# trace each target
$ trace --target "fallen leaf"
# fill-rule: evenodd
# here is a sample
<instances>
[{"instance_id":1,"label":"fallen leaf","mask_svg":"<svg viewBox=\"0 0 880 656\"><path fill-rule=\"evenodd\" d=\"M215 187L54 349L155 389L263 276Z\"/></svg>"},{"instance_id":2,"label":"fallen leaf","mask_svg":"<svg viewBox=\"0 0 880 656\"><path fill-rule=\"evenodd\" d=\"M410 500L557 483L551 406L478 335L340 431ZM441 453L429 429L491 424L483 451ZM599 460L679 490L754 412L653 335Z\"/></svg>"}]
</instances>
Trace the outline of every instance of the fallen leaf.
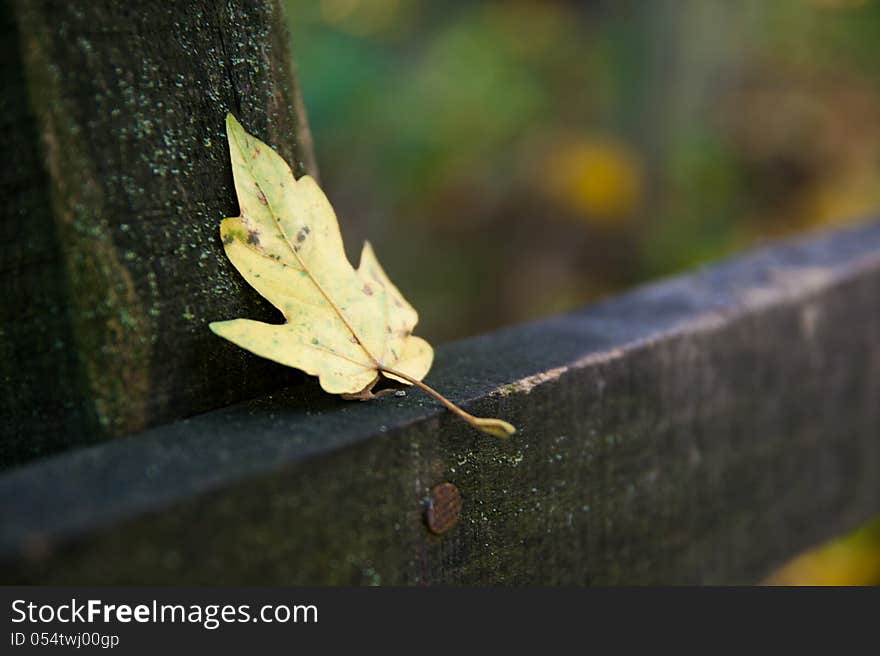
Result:
<instances>
[{"instance_id":1,"label":"fallen leaf","mask_svg":"<svg viewBox=\"0 0 880 656\"><path fill-rule=\"evenodd\" d=\"M364 244L358 269L354 269L346 258L335 212L323 192L309 175L296 180L288 164L269 146L247 133L230 113L226 123L234 179L241 215L221 221L220 232L227 256L246 281L283 314L284 324L269 324L244 318L210 323L212 332L255 354L318 377L321 387L327 392L363 400L374 398L373 388L382 376L423 389L477 429L502 438L515 433L514 427L503 420L473 417L421 381L432 365L433 349L426 341L412 334L419 316L383 271L369 243Z\"/></svg>"}]
</instances>

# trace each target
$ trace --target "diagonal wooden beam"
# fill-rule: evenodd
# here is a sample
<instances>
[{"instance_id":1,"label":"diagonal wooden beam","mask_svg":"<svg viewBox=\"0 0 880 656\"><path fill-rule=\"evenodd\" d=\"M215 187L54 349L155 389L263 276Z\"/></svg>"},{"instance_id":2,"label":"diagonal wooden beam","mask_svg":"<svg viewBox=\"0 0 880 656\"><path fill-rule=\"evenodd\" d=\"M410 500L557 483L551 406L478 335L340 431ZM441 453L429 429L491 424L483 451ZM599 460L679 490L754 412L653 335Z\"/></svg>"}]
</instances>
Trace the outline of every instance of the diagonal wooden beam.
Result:
<instances>
[{"instance_id":1,"label":"diagonal wooden beam","mask_svg":"<svg viewBox=\"0 0 880 656\"><path fill-rule=\"evenodd\" d=\"M693 273L659 282L573 313L441 347L429 378L473 412L508 417L522 430L508 442L478 435L417 392L369 403L346 403L315 392L311 383L108 443L60 455L0 476L0 570L6 582L101 583L354 583L416 584L435 583L741 583L757 581L784 559L880 511L880 221L766 247ZM433 493L429 530L422 514Z\"/></svg>"}]
</instances>

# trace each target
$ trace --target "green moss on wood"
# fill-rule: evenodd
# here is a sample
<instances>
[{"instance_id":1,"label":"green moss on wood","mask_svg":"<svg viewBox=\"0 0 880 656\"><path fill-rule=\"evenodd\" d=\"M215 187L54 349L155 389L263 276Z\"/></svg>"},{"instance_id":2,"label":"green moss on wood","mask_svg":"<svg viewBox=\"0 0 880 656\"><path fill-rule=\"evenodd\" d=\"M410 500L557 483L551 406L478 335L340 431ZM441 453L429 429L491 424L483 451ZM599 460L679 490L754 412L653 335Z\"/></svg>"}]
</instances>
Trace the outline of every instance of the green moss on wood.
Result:
<instances>
[{"instance_id":1,"label":"green moss on wood","mask_svg":"<svg viewBox=\"0 0 880 656\"><path fill-rule=\"evenodd\" d=\"M276 2L239 3L207 0L177 4L156 0L139 3L133 12L123 3L64 3L36 0L14 3L25 56L30 105L38 120L59 243L69 284L69 304L86 415L92 417L92 434L119 435L269 391L291 380L291 373L222 344L207 328L207 322L239 314L272 320L275 313L248 288L224 257L217 234L220 219L236 212L222 119L231 108L257 133L305 171L313 160L292 74L285 25Z\"/></svg>"}]
</instances>

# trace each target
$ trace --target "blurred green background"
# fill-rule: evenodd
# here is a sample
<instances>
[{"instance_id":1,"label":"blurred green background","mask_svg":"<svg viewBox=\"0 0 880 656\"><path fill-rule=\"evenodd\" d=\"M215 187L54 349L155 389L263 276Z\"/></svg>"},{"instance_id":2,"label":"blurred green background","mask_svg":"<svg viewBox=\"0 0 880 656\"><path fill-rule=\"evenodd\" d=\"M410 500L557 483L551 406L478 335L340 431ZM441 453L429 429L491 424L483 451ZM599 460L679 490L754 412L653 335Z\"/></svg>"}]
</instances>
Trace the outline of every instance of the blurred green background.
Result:
<instances>
[{"instance_id":1,"label":"blurred green background","mask_svg":"<svg viewBox=\"0 0 880 656\"><path fill-rule=\"evenodd\" d=\"M286 0L297 67L313 132L323 185L338 212L350 255L369 237L391 276L421 313L420 335L441 342L579 306L639 282L697 265L767 238L862 218L880 205L880 2L873 0L713 0L476 2L411 0ZM782 583L880 583L880 524L875 522L846 538L798 558L767 580Z\"/></svg>"},{"instance_id":2,"label":"blurred green background","mask_svg":"<svg viewBox=\"0 0 880 656\"><path fill-rule=\"evenodd\" d=\"M351 255L368 236L393 279L421 312L420 335L441 342L579 306L602 295L718 257L765 238L860 217L880 205L880 3L869 0L743 0L475 2L411 0L287 0L295 56L313 132L323 185L338 211Z\"/></svg>"}]
</instances>

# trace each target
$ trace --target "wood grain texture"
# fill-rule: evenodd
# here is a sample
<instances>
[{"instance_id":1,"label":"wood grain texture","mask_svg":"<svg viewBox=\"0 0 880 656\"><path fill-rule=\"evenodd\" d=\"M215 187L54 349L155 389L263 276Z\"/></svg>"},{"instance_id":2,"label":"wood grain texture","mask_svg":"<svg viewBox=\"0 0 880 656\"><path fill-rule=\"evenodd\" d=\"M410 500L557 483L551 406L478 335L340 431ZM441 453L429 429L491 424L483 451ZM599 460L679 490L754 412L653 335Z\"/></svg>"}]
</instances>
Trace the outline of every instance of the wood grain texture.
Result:
<instances>
[{"instance_id":1,"label":"wood grain texture","mask_svg":"<svg viewBox=\"0 0 880 656\"><path fill-rule=\"evenodd\" d=\"M209 333L208 321L242 315L274 319L274 312L248 288L224 256L217 231L221 218L237 213L224 131L224 117L228 110L292 162L298 175L315 169L298 90L292 75L286 23L275 0L247 2L213 0L74 3L58 0L12 2L23 61L23 92L15 97L17 112L33 126L16 147L44 165L31 167L34 174L2 190L8 198L29 197L44 204L32 210L39 223L29 225L29 208L3 218L12 233L20 225L46 245L47 269L33 274L47 277L34 285L68 313L70 338L64 348L74 356L76 390L90 440L120 435L264 393L297 379L293 371L247 356ZM49 446L48 427L20 415L3 425L3 465L19 462L34 454L24 444L28 439ZM20 361L24 377L40 377L56 354L48 343L44 352ZM61 432L69 445L80 442L75 430ZM16 269L3 271L4 278L23 280ZM4 317L19 297L4 298ZM51 388L55 380L44 376L43 385ZM41 189L38 198L27 185Z\"/></svg>"},{"instance_id":2,"label":"wood grain texture","mask_svg":"<svg viewBox=\"0 0 880 656\"><path fill-rule=\"evenodd\" d=\"M792 554L861 523L880 507L880 222L766 248L682 277L670 279L567 315L438 348L436 367L427 378L471 411L508 417L522 429L505 442L479 435L417 393L356 405L318 394L308 399L310 384L55 458L0 476L0 497L16 501L0 506L0 571L5 582L75 583L397 584L462 583L544 584L745 583L756 581ZM447 481L455 484L464 498L459 523L442 537L427 532L422 507L430 488Z\"/></svg>"},{"instance_id":3,"label":"wood grain texture","mask_svg":"<svg viewBox=\"0 0 880 656\"><path fill-rule=\"evenodd\" d=\"M3 288L0 297L0 418L0 468L64 448L67 443L84 443L90 435L83 411L70 316L67 306L66 274L52 213L49 181L43 165L37 123L27 103L27 88L20 51L19 35L10 3L0 1L0 83L4 91L0 98L0 144L8 161L0 169L0 279Z\"/></svg>"}]
</instances>

